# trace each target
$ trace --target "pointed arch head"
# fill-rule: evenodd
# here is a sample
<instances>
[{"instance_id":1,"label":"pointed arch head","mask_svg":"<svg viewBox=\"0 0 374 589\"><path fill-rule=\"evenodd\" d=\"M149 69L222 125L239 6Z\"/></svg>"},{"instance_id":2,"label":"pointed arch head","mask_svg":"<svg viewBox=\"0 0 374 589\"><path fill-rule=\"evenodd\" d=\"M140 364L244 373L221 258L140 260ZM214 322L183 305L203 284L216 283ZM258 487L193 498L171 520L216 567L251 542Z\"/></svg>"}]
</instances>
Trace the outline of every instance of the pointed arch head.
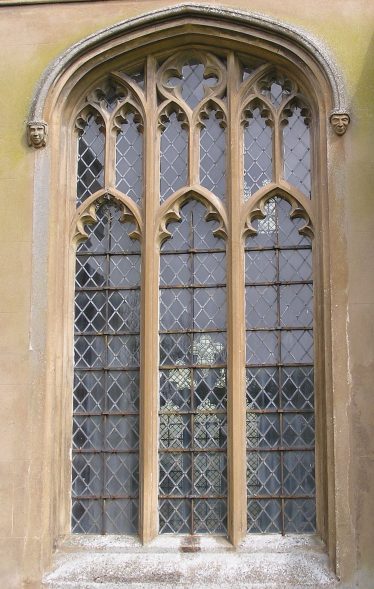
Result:
<instances>
[{"instance_id":1,"label":"pointed arch head","mask_svg":"<svg viewBox=\"0 0 374 589\"><path fill-rule=\"evenodd\" d=\"M216 237L227 238L227 217L226 212L220 201L208 190L200 186L194 188L182 189L176 192L160 207L159 218L159 243L161 244L172 235L167 228L168 224L172 222L179 222L181 218L180 210L189 200L194 200L201 203L206 209L205 221L217 221L218 227L212 231Z\"/></svg>"},{"instance_id":2,"label":"pointed arch head","mask_svg":"<svg viewBox=\"0 0 374 589\"><path fill-rule=\"evenodd\" d=\"M257 234L257 230L253 227L253 221L259 219L264 219L266 216L266 205L270 199L278 197L287 202L291 206L290 215L290 219L302 219L303 223L298 229L300 234L313 239L314 235L313 214L313 210L308 199L297 190L288 189L277 186L272 188L267 187L263 190L259 190L255 196L248 202L244 219L243 235L246 237Z\"/></svg>"},{"instance_id":3,"label":"pointed arch head","mask_svg":"<svg viewBox=\"0 0 374 589\"><path fill-rule=\"evenodd\" d=\"M327 116L338 113L348 115L348 103L343 77L331 55L322 43L304 30L263 15L204 4L189 2L151 12L126 20L102 30L80 41L67 50L46 69L38 85L30 110L29 121L45 121L49 123L55 116L59 116L59 108L73 92L78 83L87 76L93 79L107 59L115 63L117 59L126 59L126 55L134 56L145 44L152 53L152 47L162 51L173 44L180 49L188 49L192 43L220 48L228 47L264 58L272 57L280 66L287 66L298 74L312 100L322 106Z\"/></svg>"}]
</instances>

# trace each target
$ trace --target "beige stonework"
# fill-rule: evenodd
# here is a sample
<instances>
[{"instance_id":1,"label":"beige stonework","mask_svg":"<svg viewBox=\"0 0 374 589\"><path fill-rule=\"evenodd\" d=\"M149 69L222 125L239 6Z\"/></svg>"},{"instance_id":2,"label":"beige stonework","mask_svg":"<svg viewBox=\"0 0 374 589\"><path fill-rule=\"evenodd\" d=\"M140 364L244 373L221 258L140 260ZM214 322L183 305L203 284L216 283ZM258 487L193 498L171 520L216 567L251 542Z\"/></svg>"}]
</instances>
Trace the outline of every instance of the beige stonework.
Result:
<instances>
[{"instance_id":1,"label":"beige stonework","mask_svg":"<svg viewBox=\"0 0 374 589\"><path fill-rule=\"evenodd\" d=\"M36 150L29 146L26 125L37 86L47 66L73 44L103 28L151 11L174 6L178 2L113 0L34 3L0 2L0 27L2 46L0 101L2 116L0 126L0 209L2 222L0 280L0 390L3 421L0 433L2 451L0 458L0 578L5 588L40 588L42 576L52 566L55 546L69 532L69 501L68 497L71 401L64 393L70 387L70 374L65 373L71 354L65 319L72 316L71 303L64 295L63 278L72 274L73 249L70 245L72 201L65 198L71 191L72 174L67 173L66 131L74 116L73 106L84 86L78 84L80 74L70 65L69 76L62 74L52 85L45 111L31 120L48 123L47 143ZM343 79L351 121L344 135L335 134L329 123L331 112L337 108L328 92L328 80L320 73L318 81L325 94L317 159L328 164L319 187L319 208L313 213L320 228L319 282L324 288L319 300L321 314L319 319L327 354L323 371L326 394L320 401L319 452L319 480L320 490L319 527L330 557L330 565L341 579L340 587L370 589L374 586L373 518L374 452L373 430L374 328L374 211L373 184L374 113L373 100L374 70L373 47L374 2L337 0L326 2L315 0L226 0L225 7L264 14L283 23L301 27L329 48ZM89 62L78 56L79 63L89 79ZM146 261L148 272L153 268L151 253ZM146 385L151 387L154 371L150 370ZM65 153L61 167L55 153ZM152 537L152 521L144 527ZM64 276L58 264L64 259Z\"/></svg>"}]
</instances>

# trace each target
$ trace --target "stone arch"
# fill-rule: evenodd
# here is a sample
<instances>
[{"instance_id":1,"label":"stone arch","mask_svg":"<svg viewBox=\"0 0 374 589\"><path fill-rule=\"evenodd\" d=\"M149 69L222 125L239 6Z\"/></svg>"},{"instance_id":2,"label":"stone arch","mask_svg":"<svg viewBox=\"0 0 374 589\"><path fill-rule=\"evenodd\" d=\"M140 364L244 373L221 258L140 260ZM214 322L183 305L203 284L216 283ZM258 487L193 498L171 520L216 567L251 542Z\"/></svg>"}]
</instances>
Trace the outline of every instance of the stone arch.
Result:
<instances>
[{"instance_id":1,"label":"stone arch","mask_svg":"<svg viewBox=\"0 0 374 589\"><path fill-rule=\"evenodd\" d=\"M68 239L63 237L67 221L62 220L59 228L56 223L58 216L56 198L51 198L56 192L57 169L49 176L50 162L61 145L66 145L66 129L60 129L61 113L68 120L70 105L74 103L82 88L92 83L96 76L100 76L104 64L111 60L125 58L128 50L141 51L142 47L161 45L168 48L182 41L187 33L194 38L194 42L209 46L213 45L219 28L222 39L228 44L235 39L237 49L253 50L262 55L275 56L294 71L299 73L308 94L318 110L322 138L326 137L326 119L334 114L348 115L348 103L342 76L333 60L323 45L306 32L296 27L283 24L271 18L236 10L225 9L202 4L186 3L130 19L98 32L75 44L50 65L41 78L30 109L29 126L40 124L51 126L46 148L38 150L36 160L34 224L34 252L38 251L40 243L49 229L51 247L55 258L63 251L71 251ZM55 389L64 387L63 362L56 362L56 348L47 351L47 385L49 406L53 406ZM38 276L47 274L47 258L34 256L33 273L33 301L39 299ZM58 353L60 360L66 350L61 319L53 327L54 334L48 336L49 342L59 340ZM67 532L68 512L65 504L57 524L49 523L57 534ZM64 483L50 481L54 504L63 503ZM64 421L64 400L57 395L58 408L53 417L56 423ZM326 177L326 164L323 153L317 157L318 167ZM72 273L72 259L65 260L65 277ZM60 461L67 446L66 431L62 441L63 450L58 451ZM57 286L47 291L58 300ZM168 45L162 45L165 29L169 35ZM49 319L53 318L55 302L48 311ZM48 203L51 204L51 223L47 217ZM64 183L59 190L59 197L64 197ZM52 465L55 451L50 449L50 461ZM32 142L33 147L45 147ZM51 284L55 277L54 273L50 280ZM261 52L257 47L260 40ZM62 243L56 245L62 236ZM33 322L38 319L36 312Z\"/></svg>"}]
</instances>

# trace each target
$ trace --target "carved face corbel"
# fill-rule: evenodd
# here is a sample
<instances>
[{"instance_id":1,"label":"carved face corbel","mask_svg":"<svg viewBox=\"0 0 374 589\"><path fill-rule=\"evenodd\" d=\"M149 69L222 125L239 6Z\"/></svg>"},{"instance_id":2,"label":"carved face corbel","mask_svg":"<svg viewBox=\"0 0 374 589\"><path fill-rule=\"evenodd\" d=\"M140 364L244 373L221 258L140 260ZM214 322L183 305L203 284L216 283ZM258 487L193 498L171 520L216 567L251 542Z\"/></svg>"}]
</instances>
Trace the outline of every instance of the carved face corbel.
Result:
<instances>
[{"instance_id":1,"label":"carved face corbel","mask_svg":"<svg viewBox=\"0 0 374 589\"><path fill-rule=\"evenodd\" d=\"M48 128L47 123L43 122L36 121L32 121L27 124L27 130L28 142L29 146L33 146L35 148L45 147L48 133Z\"/></svg>"},{"instance_id":2,"label":"carved face corbel","mask_svg":"<svg viewBox=\"0 0 374 589\"><path fill-rule=\"evenodd\" d=\"M330 122L332 126L335 133L340 136L344 134L346 131L350 122L350 118L348 114L343 112L339 113L333 113L330 117Z\"/></svg>"}]
</instances>

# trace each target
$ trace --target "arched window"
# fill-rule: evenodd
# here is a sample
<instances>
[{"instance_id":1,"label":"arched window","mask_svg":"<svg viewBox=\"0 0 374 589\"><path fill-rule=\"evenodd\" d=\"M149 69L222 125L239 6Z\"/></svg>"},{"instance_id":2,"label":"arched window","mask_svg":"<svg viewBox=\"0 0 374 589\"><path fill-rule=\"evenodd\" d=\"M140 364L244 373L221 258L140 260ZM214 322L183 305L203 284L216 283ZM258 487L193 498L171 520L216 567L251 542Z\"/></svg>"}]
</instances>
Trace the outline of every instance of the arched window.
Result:
<instances>
[{"instance_id":1,"label":"arched window","mask_svg":"<svg viewBox=\"0 0 374 589\"><path fill-rule=\"evenodd\" d=\"M156 52L133 63L123 60L93 83L76 108L77 215L81 223L76 258L75 357L73 447L73 532L135 534L147 519L159 533L211 533L240 537L245 515L247 532L311 532L316 529L314 449L312 219L310 215L316 165L313 159L313 126L316 115L302 80L283 66L255 54L226 49L205 49L197 44L188 50ZM139 509L139 488L143 498Z\"/></svg>"}]
</instances>

